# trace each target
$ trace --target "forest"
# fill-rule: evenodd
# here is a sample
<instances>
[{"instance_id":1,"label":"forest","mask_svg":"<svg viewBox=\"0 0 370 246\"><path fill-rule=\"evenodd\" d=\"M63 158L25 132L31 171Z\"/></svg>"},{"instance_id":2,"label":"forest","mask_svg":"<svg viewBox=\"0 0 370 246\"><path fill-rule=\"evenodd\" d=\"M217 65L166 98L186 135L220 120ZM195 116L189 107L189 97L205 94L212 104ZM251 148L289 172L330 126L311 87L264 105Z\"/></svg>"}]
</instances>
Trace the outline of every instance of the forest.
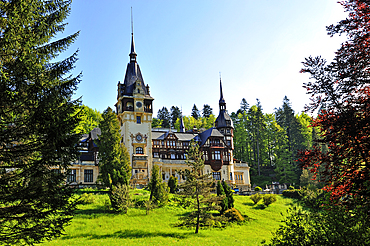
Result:
<instances>
[{"instance_id":1,"label":"forest","mask_svg":"<svg viewBox=\"0 0 370 246\"><path fill-rule=\"evenodd\" d=\"M317 129L310 127L311 121L311 117L303 112L295 114L290 101L285 95L282 105L275 109L274 113L264 113L261 103L258 99L255 105L251 106L244 97L241 101L240 108L235 112L229 113L233 120L234 128L234 157L235 161L240 161L247 162L251 169L252 184L264 186L273 182L285 183L297 186L314 186L318 183L310 179L313 177L308 170L302 170L299 166L297 155L299 150L308 149L312 148L313 139L319 138ZM168 128L171 126L179 131L180 125L180 118L183 117L183 119L186 131L195 127L201 131L212 127L217 117L213 113L213 109L206 103L200 111L194 103L191 116L182 116L181 110L176 106L172 106L169 111L166 107L162 107L158 112L157 117L153 119L152 128Z\"/></svg>"}]
</instances>

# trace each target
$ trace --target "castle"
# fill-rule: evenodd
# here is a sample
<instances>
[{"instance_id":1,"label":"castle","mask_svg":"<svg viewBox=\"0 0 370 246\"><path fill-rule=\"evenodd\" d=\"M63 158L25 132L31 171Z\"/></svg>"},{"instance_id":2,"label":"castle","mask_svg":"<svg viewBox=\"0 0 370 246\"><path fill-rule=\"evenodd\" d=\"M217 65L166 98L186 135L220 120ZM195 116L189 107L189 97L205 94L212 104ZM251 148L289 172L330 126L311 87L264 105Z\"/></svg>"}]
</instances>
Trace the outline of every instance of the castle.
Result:
<instances>
[{"instance_id":1,"label":"castle","mask_svg":"<svg viewBox=\"0 0 370 246\"><path fill-rule=\"evenodd\" d=\"M158 165L164 181L168 181L171 175L176 177L180 183L185 181L179 172L189 168L186 162L186 155L191 139L199 145L205 164L203 172L212 175L215 180L223 180L241 191L245 191L250 189L249 165L233 159L233 123L226 109L226 102L223 96L221 78L220 85L219 114L212 128L201 132L196 129L185 130L182 118L179 132L172 130L152 129L153 99L150 94L149 85L145 85L143 77L136 56L133 32L131 38L131 45L130 60L127 66L123 84L118 81L116 111L120 123L121 139L130 154L132 169L131 184L136 185L147 185L151 174L152 165ZM82 149L80 159L73 164L68 177L70 183L87 185L96 183L99 171L98 164L98 149L95 141L100 133L100 129L96 128L91 132L83 136L80 143Z\"/></svg>"}]
</instances>

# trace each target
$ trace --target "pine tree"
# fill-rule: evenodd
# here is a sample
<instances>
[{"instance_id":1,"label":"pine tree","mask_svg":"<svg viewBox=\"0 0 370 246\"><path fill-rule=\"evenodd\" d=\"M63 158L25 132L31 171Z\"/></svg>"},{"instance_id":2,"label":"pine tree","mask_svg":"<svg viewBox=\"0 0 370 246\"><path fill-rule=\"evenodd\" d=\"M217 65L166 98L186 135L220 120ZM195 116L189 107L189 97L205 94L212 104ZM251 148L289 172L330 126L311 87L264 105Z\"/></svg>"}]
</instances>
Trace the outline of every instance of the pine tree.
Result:
<instances>
[{"instance_id":1,"label":"pine tree","mask_svg":"<svg viewBox=\"0 0 370 246\"><path fill-rule=\"evenodd\" d=\"M203 107L202 113L204 118L209 118L211 114L212 116L213 112L212 110L214 110L209 106L211 105L205 104Z\"/></svg>"},{"instance_id":2,"label":"pine tree","mask_svg":"<svg viewBox=\"0 0 370 246\"><path fill-rule=\"evenodd\" d=\"M178 118L179 119L181 117L181 113L180 109L176 106L172 106L170 109L171 112L170 115L172 126L173 128Z\"/></svg>"},{"instance_id":3,"label":"pine tree","mask_svg":"<svg viewBox=\"0 0 370 246\"><path fill-rule=\"evenodd\" d=\"M75 76L69 74L77 59L77 52L62 61L51 62L77 39L78 33L73 34L62 39L55 40L58 33L63 31L65 27L64 21L70 12L71 1L59 0L42 1L32 0L9 0L0 2L0 135L0 242L7 245L22 244L34 244L61 235L66 224L71 220L75 207L71 199L73 190L63 185L66 179L66 171L72 162L78 158L77 144L80 137L74 133L81 119L78 112L80 101L71 99L81 76ZM61 173L53 172L52 167L60 168Z\"/></svg>"},{"instance_id":4,"label":"pine tree","mask_svg":"<svg viewBox=\"0 0 370 246\"><path fill-rule=\"evenodd\" d=\"M162 107L162 109L158 110L157 117L158 120L162 121L161 126L161 127L165 128L169 128L170 126L170 118L171 120L170 114L167 108L166 107Z\"/></svg>"},{"instance_id":5,"label":"pine tree","mask_svg":"<svg viewBox=\"0 0 370 246\"><path fill-rule=\"evenodd\" d=\"M194 107L193 105L191 116L197 120L199 117L200 119L200 113L196 105L194 103Z\"/></svg>"},{"instance_id":6,"label":"pine tree","mask_svg":"<svg viewBox=\"0 0 370 246\"><path fill-rule=\"evenodd\" d=\"M182 191L181 193L184 197L192 199L190 207L194 210L180 218L183 222L182 224L186 226L195 226L195 233L198 233L201 223L203 224L207 222L208 220L212 220L213 216L210 212L214 210L218 210L221 208L217 205L220 203L220 198L212 195L211 191L214 190L213 185L213 180L210 174L203 174L204 162L202 155L197 144L193 140L190 144L188 154L188 159L187 163L190 168L190 171L184 173L186 179L185 183L181 185Z\"/></svg>"},{"instance_id":7,"label":"pine tree","mask_svg":"<svg viewBox=\"0 0 370 246\"><path fill-rule=\"evenodd\" d=\"M120 143L121 138L119 130L119 122L116 115L109 106L103 113L102 116L103 119L100 125L101 129L101 134L99 137L99 154L100 160L99 164L100 168L100 179L106 187L113 188L111 187L116 186L119 184L124 185L128 185L131 175L131 170L129 154L126 148L123 143Z\"/></svg>"}]
</instances>

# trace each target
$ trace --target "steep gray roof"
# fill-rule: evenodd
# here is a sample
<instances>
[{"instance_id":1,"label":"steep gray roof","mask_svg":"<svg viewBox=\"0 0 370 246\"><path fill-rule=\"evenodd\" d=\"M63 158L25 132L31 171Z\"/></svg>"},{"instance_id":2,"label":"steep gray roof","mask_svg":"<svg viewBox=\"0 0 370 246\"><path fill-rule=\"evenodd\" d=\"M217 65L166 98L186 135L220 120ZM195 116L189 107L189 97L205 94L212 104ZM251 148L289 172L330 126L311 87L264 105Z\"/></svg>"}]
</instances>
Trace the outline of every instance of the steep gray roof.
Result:
<instances>
[{"instance_id":1,"label":"steep gray roof","mask_svg":"<svg viewBox=\"0 0 370 246\"><path fill-rule=\"evenodd\" d=\"M231 118L226 111L222 110L219 114L215 122L215 125L217 125L217 128L230 127L234 128L233 127L233 122Z\"/></svg>"},{"instance_id":2,"label":"steep gray roof","mask_svg":"<svg viewBox=\"0 0 370 246\"><path fill-rule=\"evenodd\" d=\"M200 146L203 146L205 142L206 142L209 137L222 137L223 139L224 135L219 132L215 127L213 127L199 134Z\"/></svg>"}]
</instances>

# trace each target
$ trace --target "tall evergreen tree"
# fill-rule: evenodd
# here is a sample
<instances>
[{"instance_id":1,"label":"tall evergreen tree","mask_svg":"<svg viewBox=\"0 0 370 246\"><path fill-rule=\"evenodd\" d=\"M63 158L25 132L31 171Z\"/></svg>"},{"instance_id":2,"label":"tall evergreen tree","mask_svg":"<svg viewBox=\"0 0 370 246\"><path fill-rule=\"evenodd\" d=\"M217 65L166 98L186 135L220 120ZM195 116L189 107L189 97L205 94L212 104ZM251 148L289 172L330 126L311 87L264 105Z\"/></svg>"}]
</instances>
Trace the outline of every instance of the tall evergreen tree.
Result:
<instances>
[{"instance_id":1,"label":"tall evergreen tree","mask_svg":"<svg viewBox=\"0 0 370 246\"><path fill-rule=\"evenodd\" d=\"M200 113L196 105L194 103L194 107L193 105L191 116L195 118L197 120L199 117L200 119Z\"/></svg>"},{"instance_id":2,"label":"tall evergreen tree","mask_svg":"<svg viewBox=\"0 0 370 246\"><path fill-rule=\"evenodd\" d=\"M168 201L168 191L167 186L162 180L159 167L157 165L153 165L151 172L151 178L148 187L150 191L150 196L149 201L154 203L155 205L162 206L166 205Z\"/></svg>"},{"instance_id":3,"label":"tall evergreen tree","mask_svg":"<svg viewBox=\"0 0 370 246\"><path fill-rule=\"evenodd\" d=\"M99 177L105 186L111 188L119 184L124 185L128 185L131 175L131 170L129 153L123 143L121 143L121 139L119 126L119 122L116 115L109 106L103 113L102 116L103 119L100 126L101 130L101 134L99 137L100 142L99 145L99 154L100 160L99 164L100 170L100 177Z\"/></svg>"},{"instance_id":4,"label":"tall evergreen tree","mask_svg":"<svg viewBox=\"0 0 370 246\"><path fill-rule=\"evenodd\" d=\"M78 158L77 144L80 137L75 132L80 120L79 111L79 102L71 99L81 76L74 76L70 74L77 59L77 52L64 60L51 62L77 39L78 33L56 40L58 33L63 31L65 27L64 21L70 12L71 1L61 0L40 1L34 0L9 0L0 2L0 161L0 242L7 245L24 244L34 244L60 235L63 231L64 226L71 220L75 206L71 200L72 190L62 184L66 181L66 172L71 162ZM63 171L59 173L52 171L53 166Z\"/></svg>"},{"instance_id":5,"label":"tall evergreen tree","mask_svg":"<svg viewBox=\"0 0 370 246\"><path fill-rule=\"evenodd\" d=\"M195 226L195 233L198 233L201 223L204 224L205 222L213 217L210 211L215 210L219 210L219 206L220 198L216 197L212 195L211 191L214 190L213 185L213 180L210 174L203 174L204 164L204 160L202 159L202 155L197 144L193 140L190 144L188 154L188 160L187 162L190 168L190 171L184 173L186 179L185 183L181 185L182 190L181 194L186 197L192 199L191 207L193 210L189 213L180 218L183 222L183 225L190 226Z\"/></svg>"},{"instance_id":6,"label":"tall evergreen tree","mask_svg":"<svg viewBox=\"0 0 370 246\"><path fill-rule=\"evenodd\" d=\"M169 112L167 108L166 107L162 107L162 109L158 110L157 117L157 119L162 121L161 127L162 126L164 128L169 128L170 126L170 121L171 117Z\"/></svg>"},{"instance_id":7,"label":"tall evergreen tree","mask_svg":"<svg viewBox=\"0 0 370 246\"><path fill-rule=\"evenodd\" d=\"M170 109L171 113L170 114L172 126L173 128L175 124L178 118L179 119L181 116L181 112L179 108L180 107L174 106L173 105Z\"/></svg>"},{"instance_id":8,"label":"tall evergreen tree","mask_svg":"<svg viewBox=\"0 0 370 246\"><path fill-rule=\"evenodd\" d=\"M303 133L304 131L302 126L298 119L295 116L294 111L291 106L289 99L285 96L283 100L283 104L282 107L276 110L275 115L277 121L280 126L283 127L286 132L286 135L288 139L288 149L291 154L291 157L289 161L295 171L297 179L296 181L298 184L298 179L301 174L301 170L298 166L296 160L298 159L297 155L298 151L305 148L305 139Z\"/></svg>"},{"instance_id":9,"label":"tall evergreen tree","mask_svg":"<svg viewBox=\"0 0 370 246\"><path fill-rule=\"evenodd\" d=\"M209 118L211 114L212 115L213 113L213 109L209 106L211 105L205 104L203 107L202 114L204 118Z\"/></svg>"},{"instance_id":10,"label":"tall evergreen tree","mask_svg":"<svg viewBox=\"0 0 370 246\"><path fill-rule=\"evenodd\" d=\"M248 112L249 108L249 105L245 98L243 98L240 104L240 109L243 110L241 111L245 113Z\"/></svg>"}]
</instances>

